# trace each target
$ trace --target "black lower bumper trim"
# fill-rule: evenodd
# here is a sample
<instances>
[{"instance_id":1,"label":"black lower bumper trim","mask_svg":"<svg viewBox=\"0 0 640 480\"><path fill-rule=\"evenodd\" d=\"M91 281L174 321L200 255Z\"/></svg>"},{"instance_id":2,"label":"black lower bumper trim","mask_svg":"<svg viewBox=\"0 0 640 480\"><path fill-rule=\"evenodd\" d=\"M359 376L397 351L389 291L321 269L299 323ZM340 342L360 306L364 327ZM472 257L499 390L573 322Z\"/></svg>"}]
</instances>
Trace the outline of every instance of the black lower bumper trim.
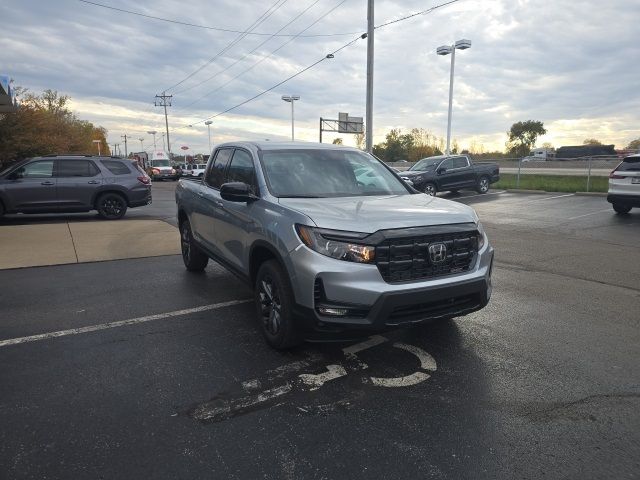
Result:
<instances>
[{"instance_id":1,"label":"black lower bumper trim","mask_svg":"<svg viewBox=\"0 0 640 480\"><path fill-rule=\"evenodd\" d=\"M609 203L613 203L631 206L632 207L640 207L640 195L626 195L610 194L606 196Z\"/></svg>"}]
</instances>

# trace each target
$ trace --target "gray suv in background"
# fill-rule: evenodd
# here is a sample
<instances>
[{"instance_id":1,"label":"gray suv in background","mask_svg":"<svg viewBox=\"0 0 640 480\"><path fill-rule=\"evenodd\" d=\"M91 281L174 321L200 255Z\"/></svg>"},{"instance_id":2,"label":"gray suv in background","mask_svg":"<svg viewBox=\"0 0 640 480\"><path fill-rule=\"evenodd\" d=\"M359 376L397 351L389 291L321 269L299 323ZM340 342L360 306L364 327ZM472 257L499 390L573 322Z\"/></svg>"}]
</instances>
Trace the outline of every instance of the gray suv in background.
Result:
<instances>
[{"instance_id":1,"label":"gray suv in background","mask_svg":"<svg viewBox=\"0 0 640 480\"><path fill-rule=\"evenodd\" d=\"M97 211L104 219L119 219L125 215L127 208L151 204L151 181L147 174L131 161L117 157L79 156L60 156L36 157L19 162L0 172L0 216L6 213L61 213Z\"/></svg>"},{"instance_id":2,"label":"gray suv in background","mask_svg":"<svg viewBox=\"0 0 640 480\"><path fill-rule=\"evenodd\" d=\"M462 316L483 308L490 299L493 250L473 209L465 205L424 194L405 184L397 174L373 156L353 148L313 143L238 142L219 145L213 152L202 181L180 181L176 193L183 259L188 270L202 271L211 257L253 287L256 315L267 342L275 348L288 348L303 339L342 339L415 323Z\"/></svg>"}]
</instances>

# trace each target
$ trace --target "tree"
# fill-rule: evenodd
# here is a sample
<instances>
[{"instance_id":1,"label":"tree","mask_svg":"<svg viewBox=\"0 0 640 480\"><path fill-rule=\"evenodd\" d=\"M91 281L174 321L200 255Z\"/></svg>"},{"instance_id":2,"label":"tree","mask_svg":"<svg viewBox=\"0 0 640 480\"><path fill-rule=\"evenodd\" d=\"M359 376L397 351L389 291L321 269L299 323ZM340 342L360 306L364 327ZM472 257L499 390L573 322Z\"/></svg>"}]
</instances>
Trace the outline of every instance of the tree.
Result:
<instances>
[{"instance_id":1,"label":"tree","mask_svg":"<svg viewBox=\"0 0 640 480\"><path fill-rule=\"evenodd\" d=\"M627 145L626 149L633 150L640 150L640 138L633 140Z\"/></svg>"},{"instance_id":2,"label":"tree","mask_svg":"<svg viewBox=\"0 0 640 480\"><path fill-rule=\"evenodd\" d=\"M69 97L52 90L45 90L40 96L28 92L24 89L19 89L22 96L19 109L15 113L0 115L0 165L20 159L40 155L67 153L76 154L98 154L97 147L92 140L99 140L101 144L100 152L107 155L110 153L106 141L106 130L89 122L78 119L68 108Z\"/></svg>"},{"instance_id":3,"label":"tree","mask_svg":"<svg viewBox=\"0 0 640 480\"><path fill-rule=\"evenodd\" d=\"M332 143L333 144L338 145L342 145L343 143L343 139L341 138L335 138Z\"/></svg>"},{"instance_id":4,"label":"tree","mask_svg":"<svg viewBox=\"0 0 640 480\"><path fill-rule=\"evenodd\" d=\"M542 148L548 149L552 149L554 148L552 144L549 142L545 142L542 144Z\"/></svg>"},{"instance_id":5,"label":"tree","mask_svg":"<svg viewBox=\"0 0 640 480\"><path fill-rule=\"evenodd\" d=\"M355 139L357 147L361 150L364 150L366 145L365 142L365 134L363 133L359 133L355 134Z\"/></svg>"},{"instance_id":6,"label":"tree","mask_svg":"<svg viewBox=\"0 0 640 480\"><path fill-rule=\"evenodd\" d=\"M507 133L508 137L508 141L506 145L510 154L517 156L526 156L534 145L538 137L547 133L546 129L544 127L543 122L531 120L515 122Z\"/></svg>"},{"instance_id":7,"label":"tree","mask_svg":"<svg viewBox=\"0 0 640 480\"><path fill-rule=\"evenodd\" d=\"M602 143L598 140L594 138L588 138L583 141L583 145L602 145Z\"/></svg>"}]
</instances>

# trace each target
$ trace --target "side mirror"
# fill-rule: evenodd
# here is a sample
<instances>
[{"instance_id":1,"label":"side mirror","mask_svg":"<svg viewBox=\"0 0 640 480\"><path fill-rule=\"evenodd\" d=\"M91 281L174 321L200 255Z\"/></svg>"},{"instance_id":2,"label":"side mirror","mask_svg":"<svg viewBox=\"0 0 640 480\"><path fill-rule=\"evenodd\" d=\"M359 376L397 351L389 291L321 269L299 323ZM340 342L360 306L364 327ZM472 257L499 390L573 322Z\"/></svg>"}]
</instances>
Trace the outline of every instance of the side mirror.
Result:
<instances>
[{"instance_id":1,"label":"side mirror","mask_svg":"<svg viewBox=\"0 0 640 480\"><path fill-rule=\"evenodd\" d=\"M437 170L437 174L440 175L446 172L447 169L444 167L442 167Z\"/></svg>"},{"instance_id":2,"label":"side mirror","mask_svg":"<svg viewBox=\"0 0 640 480\"><path fill-rule=\"evenodd\" d=\"M241 182L231 182L223 184L220 188L220 195L225 200L233 202L248 202L258 199L251 190L251 188L248 184Z\"/></svg>"}]
</instances>

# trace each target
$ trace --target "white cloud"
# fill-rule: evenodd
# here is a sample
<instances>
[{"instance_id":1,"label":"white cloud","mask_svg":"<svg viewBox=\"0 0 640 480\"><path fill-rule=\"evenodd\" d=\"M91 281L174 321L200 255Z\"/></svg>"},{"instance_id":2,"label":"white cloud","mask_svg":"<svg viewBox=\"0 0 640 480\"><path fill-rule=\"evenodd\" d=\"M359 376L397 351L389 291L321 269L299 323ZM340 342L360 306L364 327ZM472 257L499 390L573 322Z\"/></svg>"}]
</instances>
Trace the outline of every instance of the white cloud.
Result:
<instances>
[{"instance_id":1,"label":"white cloud","mask_svg":"<svg viewBox=\"0 0 640 480\"><path fill-rule=\"evenodd\" d=\"M388 129L422 127L441 137L445 135L448 98L449 57L435 56L435 47L463 38L472 39L473 46L456 57L453 135L463 145L483 143L485 149L504 148L505 133L514 121L530 119L542 120L550 133L544 138L557 145L579 143L588 136L621 146L640 135L640 101L637 88L640 48L636 38L640 15L640 4L635 0L557 0L553 1L463 0L455 4L376 31L374 105L375 140L380 142ZM124 132L137 138L150 129L164 131L164 118L152 104L155 94L176 83L223 49L237 35L169 24L92 6L73 0L10 0L0 5L5 41L2 56L3 73L11 75L17 83L35 91L51 88L71 96L79 116L106 127L116 142ZM239 138L288 138L290 109L279 96L295 92L303 98L296 104L297 138L316 141L318 117L336 117L339 110L364 116L366 41L362 40L286 84L229 114L215 118L211 129L215 140ZM172 137L198 151L206 151L208 140L203 123L187 126L241 102L316 61L355 37L351 36L298 38L233 82L185 109L186 105L211 92L287 41L276 37L215 78L174 97L169 113ZM255 0L195 1L159 0L133 3L122 0L103 0L107 5L205 25L214 25L242 30L250 25L270 4ZM306 33L364 32L366 21L366 3L349 0ZM266 37L247 37L178 88L188 87L216 74L263 42ZM422 0L376 1L377 24L436 5ZM289 0L256 30L273 33L313 2ZM297 33L339 2L322 0L284 31Z\"/></svg>"}]
</instances>

